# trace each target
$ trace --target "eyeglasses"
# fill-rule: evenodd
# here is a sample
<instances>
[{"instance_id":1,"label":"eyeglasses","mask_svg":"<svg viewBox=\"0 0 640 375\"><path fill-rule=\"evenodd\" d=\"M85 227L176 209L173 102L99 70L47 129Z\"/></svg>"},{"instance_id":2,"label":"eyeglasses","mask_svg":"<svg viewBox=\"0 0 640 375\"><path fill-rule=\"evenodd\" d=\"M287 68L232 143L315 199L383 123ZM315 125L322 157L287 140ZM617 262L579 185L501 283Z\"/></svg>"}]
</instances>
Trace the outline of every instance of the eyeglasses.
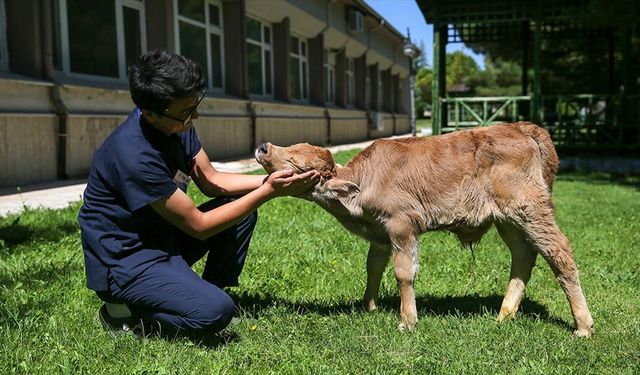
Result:
<instances>
[{"instance_id":1,"label":"eyeglasses","mask_svg":"<svg viewBox=\"0 0 640 375\"><path fill-rule=\"evenodd\" d=\"M203 100L206 95L206 90L203 90L203 91L196 104L195 105L189 112L184 119L181 119L170 115L166 113L160 114L163 116L177 121L182 122L183 126L190 122L193 114L197 109ZM169 109L165 109L165 113L167 110Z\"/></svg>"}]
</instances>

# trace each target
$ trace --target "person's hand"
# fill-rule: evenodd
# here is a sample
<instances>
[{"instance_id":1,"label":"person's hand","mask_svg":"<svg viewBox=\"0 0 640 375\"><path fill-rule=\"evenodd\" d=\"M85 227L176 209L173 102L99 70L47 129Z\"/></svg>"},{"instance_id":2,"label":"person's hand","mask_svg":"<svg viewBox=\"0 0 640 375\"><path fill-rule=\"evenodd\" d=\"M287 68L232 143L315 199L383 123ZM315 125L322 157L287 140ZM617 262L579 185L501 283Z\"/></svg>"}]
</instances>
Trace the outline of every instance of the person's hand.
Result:
<instances>
[{"instance_id":1,"label":"person's hand","mask_svg":"<svg viewBox=\"0 0 640 375\"><path fill-rule=\"evenodd\" d=\"M306 172L295 176L292 170L283 170L274 172L267 177L265 184L269 184L273 192L273 196L295 196L303 193L319 182L320 178L320 173L314 170Z\"/></svg>"}]
</instances>

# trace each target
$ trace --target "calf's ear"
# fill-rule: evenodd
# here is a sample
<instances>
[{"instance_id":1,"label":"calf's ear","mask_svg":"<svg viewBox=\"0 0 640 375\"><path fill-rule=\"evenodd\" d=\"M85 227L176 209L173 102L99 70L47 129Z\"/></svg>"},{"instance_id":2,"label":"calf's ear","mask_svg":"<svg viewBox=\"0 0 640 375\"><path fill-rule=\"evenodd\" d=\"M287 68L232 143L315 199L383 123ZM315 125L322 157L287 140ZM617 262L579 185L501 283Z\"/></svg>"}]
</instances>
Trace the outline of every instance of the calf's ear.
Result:
<instances>
[{"instance_id":1,"label":"calf's ear","mask_svg":"<svg viewBox=\"0 0 640 375\"><path fill-rule=\"evenodd\" d=\"M325 188L329 190L339 198L348 198L353 196L359 193L360 189L358 185L354 183L349 181L336 178L332 178L325 183Z\"/></svg>"}]
</instances>

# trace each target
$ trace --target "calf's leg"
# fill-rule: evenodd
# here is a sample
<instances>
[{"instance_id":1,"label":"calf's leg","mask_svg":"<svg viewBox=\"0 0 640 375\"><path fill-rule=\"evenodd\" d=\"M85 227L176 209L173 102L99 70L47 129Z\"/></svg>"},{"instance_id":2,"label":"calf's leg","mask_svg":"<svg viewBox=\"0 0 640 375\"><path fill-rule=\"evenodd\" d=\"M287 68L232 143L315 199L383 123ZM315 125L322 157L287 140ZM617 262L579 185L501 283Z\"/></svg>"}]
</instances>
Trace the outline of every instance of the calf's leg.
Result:
<instances>
[{"instance_id":1,"label":"calf's leg","mask_svg":"<svg viewBox=\"0 0 640 375\"><path fill-rule=\"evenodd\" d=\"M398 327L399 331L412 330L417 322L417 313L414 290L413 286L418 266L417 261L418 239L414 236L406 236L408 237L392 238L393 246L393 254L394 270L400 291L401 304L400 309L400 321Z\"/></svg>"},{"instance_id":2,"label":"calf's leg","mask_svg":"<svg viewBox=\"0 0 640 375\"><path fill-rule=\"evenodd\" d=\"M367 284L363 300L364 306L368 311L372 311L377 308L377 304L379 292L379 288L383 274L389 259L391 251L391 246L371 243L367 259Z\"/></svg>"},{"instance_id":3,"label":"calf's leg","mask_svg":"<svg viewBox=\"0 0 640 375\"><path fill-rule=\"evenodd\" d=\"M566 295L570 305L576 326L574 336L588 336L592 335L593 320L588 308L584 294L579 281L578 272L568 240L557 226L550 207L542 209L539 213L532 215L525 222L523 227L530 242L549 264Z\"/></svg>"},{"instance_id":4,"label":"calf's leg","mask_svg":"<svg viewBox=\"0 0 640 375\"><path fill-rule=\"evenodd\" d=\"M535 249L527 240L523 231L512 224L507 222L496 223L496 227L500 236L507 245L511 253L511 267L510 278L497 320L500 322L515 317L524 295L526 286L531 276L532 269L535 264L537 254Z\"/></svg>"}]
</instances>

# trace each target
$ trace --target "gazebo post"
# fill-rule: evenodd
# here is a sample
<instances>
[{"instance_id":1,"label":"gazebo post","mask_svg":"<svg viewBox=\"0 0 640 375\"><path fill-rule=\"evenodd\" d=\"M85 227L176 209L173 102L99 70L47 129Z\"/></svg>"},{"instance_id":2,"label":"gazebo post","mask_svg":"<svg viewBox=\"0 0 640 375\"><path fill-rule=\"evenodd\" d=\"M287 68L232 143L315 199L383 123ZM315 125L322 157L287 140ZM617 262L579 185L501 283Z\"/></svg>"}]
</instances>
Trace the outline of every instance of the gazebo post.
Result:
<instances>
[{"instance_id":1,"label":"gazebo post","mask_svg":"<svg viewBox=\"0 0 640 375\"><path fill-rule=\"evenodd\" d=\"M433 68L432 91L432 124L433 134L437 135L442 133L443 126L446 126L446 106L440 102L440 98L445 96L446 84L446 51L447 29L447 25L441 25L437 22L434 22L433 31L434 29L433 44Z\"/></svg>"},{"instance_id":2,"label":"gazebo post","mask_svg":"<svg viewBox=\"0 0 640 375\"><path fill-rule=\"evenodd\" d=\"M531 116L533 121L537 124L541 126L543 125L543 106L541 92L541 64L542 38L541 17L537 16L535 20L534 39L534 63L533 86L532 107Z\"/></svg>"},{"instance_id":3,"label":"gazebo post","mask_svg":"<svg viewBox=\"0 0 640 375\"><path fill-rule=\"evenodd\" d=\"M431 113L432 123L432 131L435 136L441 134L441 129L439 129L439 114L440 104L438 96L439 96L439 47L440 43L439 32L439 26L434 19L433 28L433 46L432 87L432 109Z\"/></svg>"},{"instance_id":4,"label":"gazebo post","mask_svg":"<svg viewBox=\"0 0 640 375\"><path fill-rule=\"evenodd\" d=\"M530 21L528 20L521 23L522 52L521 91L521 96L528 96L528 88L529 82L528 78L529 60L530 27ZM529 114L530 108L525 101L521 103L518 113L526 119L529 119L530 113Z\"/></svg>"}]
</instances>

